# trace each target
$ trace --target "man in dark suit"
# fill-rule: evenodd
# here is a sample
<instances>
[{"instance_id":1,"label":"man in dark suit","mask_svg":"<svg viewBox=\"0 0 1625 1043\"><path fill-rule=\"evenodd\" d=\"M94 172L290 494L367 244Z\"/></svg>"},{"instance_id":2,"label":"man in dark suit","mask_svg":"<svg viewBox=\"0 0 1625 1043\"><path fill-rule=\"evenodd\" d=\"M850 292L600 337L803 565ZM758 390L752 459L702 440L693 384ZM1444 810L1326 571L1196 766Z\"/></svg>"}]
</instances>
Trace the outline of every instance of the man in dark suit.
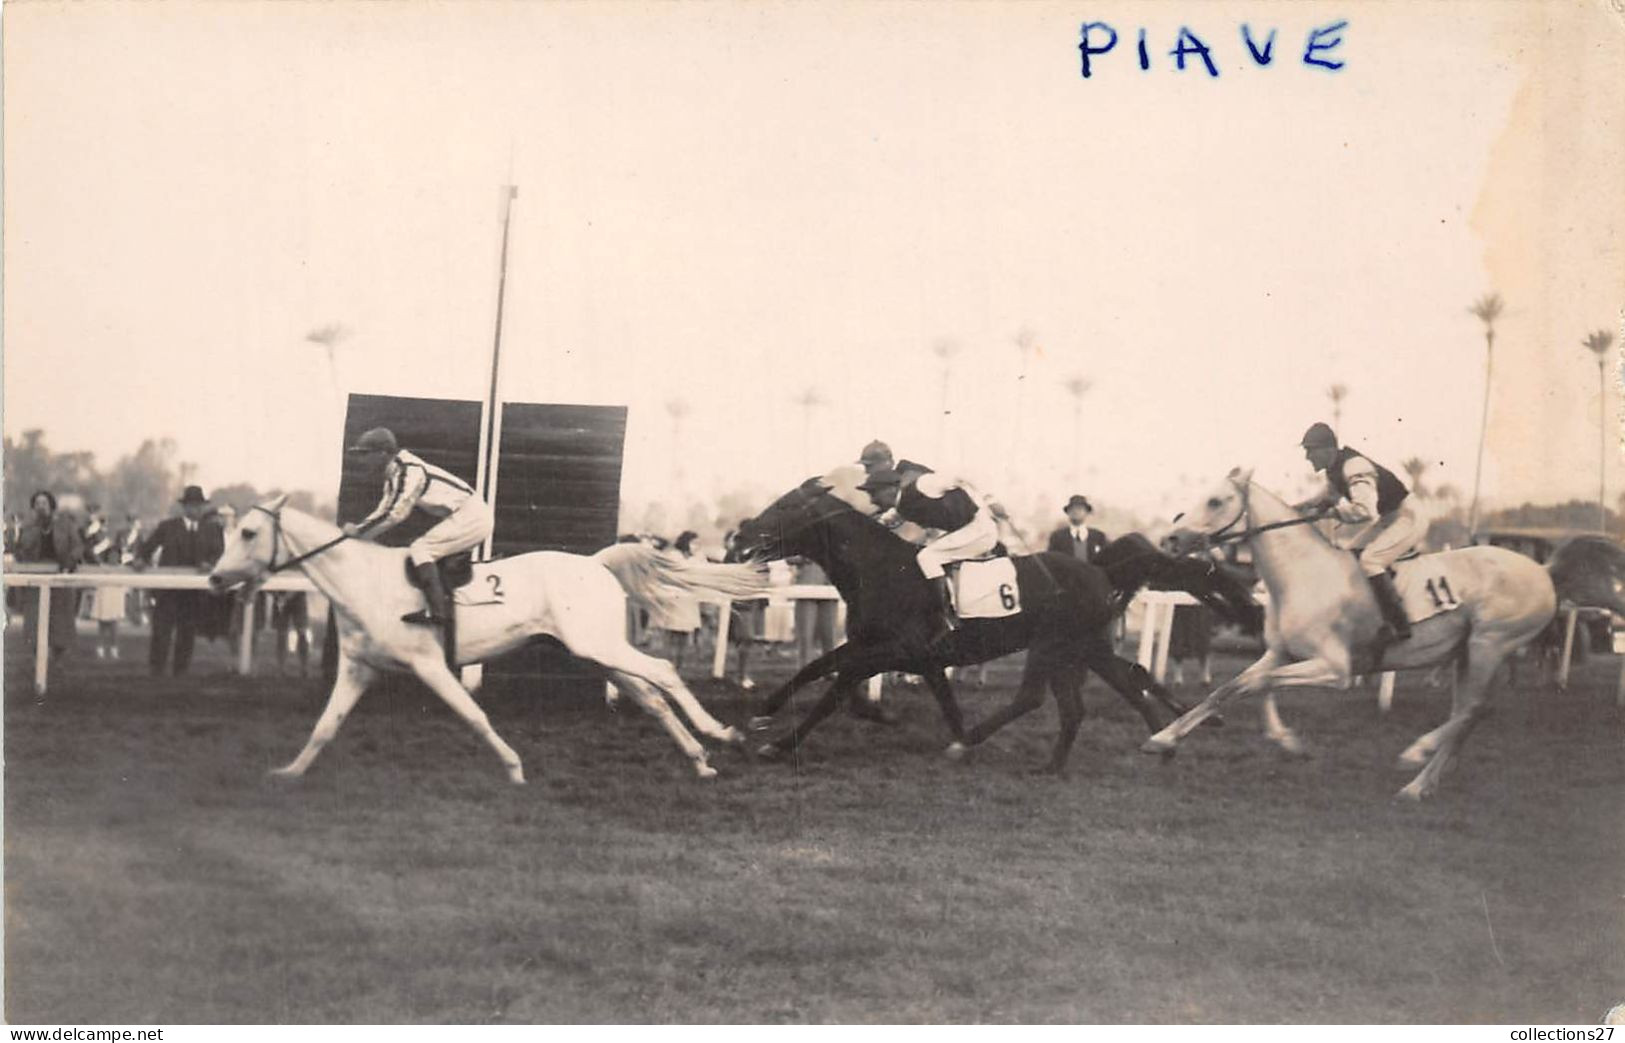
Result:
<instances>
[{"instance_id":1,"label":"man in dark suit","mask_svg":"<svg viewBox=\"0 0 1625 1043\"><path fill-rule=\"evenodd\" d=\"M1047 550L1051 552L1069 554L1085 562L1093 562L1104 550L1107 543L1104 533L1087 525L1088 518L1092 513L1092 506L1087 498L1079 494L1073 494L1063 509L1069 523L1058 528L1050 534Z\"/></svg>"},{"instance_id":2,"label":"man in dark suit","mask_svg":"<svg viewBox=\"0 0 1625 1043\"><path fill-rule=\"evenodd\" d=\"M151 564L154 553L159 553L159 565L175 567L192 567L205 572L223 553L222 531L219 526L205 522L202 518L208 501L199 486L188 486L180 501L181 515L164 520L139 546L132 564L139 568ZM154 676L162 676L173 643L173 675L185 674L191 660L198 624L204 612L206 593L199 591L164 590L154 592L149 667Z\"/></svg>"}]
</instances>

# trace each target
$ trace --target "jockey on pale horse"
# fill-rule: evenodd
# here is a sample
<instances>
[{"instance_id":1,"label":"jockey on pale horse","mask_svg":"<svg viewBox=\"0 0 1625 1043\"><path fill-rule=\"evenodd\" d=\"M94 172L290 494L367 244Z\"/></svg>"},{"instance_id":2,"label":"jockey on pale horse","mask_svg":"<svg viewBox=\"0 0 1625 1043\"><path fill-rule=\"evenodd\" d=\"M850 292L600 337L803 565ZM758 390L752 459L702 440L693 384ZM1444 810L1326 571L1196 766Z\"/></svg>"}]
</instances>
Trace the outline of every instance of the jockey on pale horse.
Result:
<instances>
[{"instance_id":1,"label":"jockey on pale horse","mask_svg":"<svg viewBox=\"0 0 1625 1043\"><path fill-rule=\"evenodd\" d=\"M919 470L908 472L882 466L871 471L866 481L857 486L885 511L879 520L889 525L904 521L941 533L919 550L916 561L937 599L941 613L928 644L938 644L959 626L948 584L945 567L953 563L991 555L999 543L999 528L992 510L969 484L915 465Z\"/></svg>"},{"instance_id":2,"label":"jockey on pale horse","mask_svg":"<svg viewBox=\"0 0 1625 1043\"><path fill-rule=\"evenodd\" d=\"M1426 536L1426 522L1416 513L1408 488L1391 471L1349 447L1340 447L1333 429L1319 421L1308 428L1301 441L1306 457L1316 471L1326 473L1327 489L1321 495L1295 506L1300 512L1330 508L1339 521L1332 540L1336 546L1355 551L1385 623L1377 638L1379 658L1382 647L1411 638L1411 627L1399 593L1394 584L1393 563L1420 550Z\"/></svg>"},{"instance_id":3,"label":"jockey on pale horse","mask_svg":"<svg viewBox=\"0 0 1625 1043\"><path fill-rule=\"evenodd\" d=\"M440 520L408 546L409 560L428 601L428 609L406 613L401 621L443 627L447 665L455 667L455 616L450 595L441 576L439 564L445 558L477 547L491 538L495 520L490 508L465 481L401 448L391 430L380 427L365 431L347 451L364 459L372 476L382 481L383 495L377 507L364 520L343 526L346 536L372 539L401 523L417 509Z\"/></svg>"}]
</instances>

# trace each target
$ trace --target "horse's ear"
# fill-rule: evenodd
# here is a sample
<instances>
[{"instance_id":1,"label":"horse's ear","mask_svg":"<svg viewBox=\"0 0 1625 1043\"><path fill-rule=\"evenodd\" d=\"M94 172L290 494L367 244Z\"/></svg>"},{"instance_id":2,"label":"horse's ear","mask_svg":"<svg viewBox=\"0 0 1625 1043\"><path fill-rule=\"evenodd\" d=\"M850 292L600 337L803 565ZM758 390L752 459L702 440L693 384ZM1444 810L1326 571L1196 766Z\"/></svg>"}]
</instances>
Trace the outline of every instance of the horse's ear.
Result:
<instances>
[{"instance_id":1,"label":"horse's ear","mask_svg":"<svg viewBox=\"0 0 1625 1043\"><path fill-rule=\"evenodd\" d=\"M1246 468L1238 466L1232 469L1226 477L1233 483L1238 486L1245 486L1252 480L1253 468Z\"/></svg>"},{"instance_id":2,"label":"horse's ear","mask_svg":"<svg viewBox=\"0 0 1625 1043\"><path fill-rule=\"evenodd\" d=\"M281 510L285 506L288 496L285 492L273 498L262 505L268 510L273 512Z\"/></svg>"}]
</instances>

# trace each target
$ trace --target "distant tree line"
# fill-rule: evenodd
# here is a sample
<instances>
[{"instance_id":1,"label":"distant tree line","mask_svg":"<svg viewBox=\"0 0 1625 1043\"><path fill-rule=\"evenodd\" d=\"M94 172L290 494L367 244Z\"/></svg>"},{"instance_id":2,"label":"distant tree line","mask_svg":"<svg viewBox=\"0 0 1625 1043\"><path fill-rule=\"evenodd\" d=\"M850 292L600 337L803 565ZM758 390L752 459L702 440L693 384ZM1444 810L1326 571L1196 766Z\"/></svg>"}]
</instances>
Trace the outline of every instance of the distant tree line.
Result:
<instances>
[{"instance_id":1,"label":"distant tree line","mask_svg":"<svg viewBox=\"0 0 1625 1043\"><path fill-rule=\"evenodd\" d=\"M185 486L195 482L196 465L178 460L177 447L171 438L150 439L103 471L90 452L55 452L48 446L43 429L25 430L18 438L4 437L4 496L8 515L26 512L30 494L43 488L58 496L76 492L88 504L99 504L103 511L122 517L126 512L149 522L169 515ZM205 490L214 505L229 504L241 511L256 502L283 492L278 489L261 490L249 483L241 482ZM331 518L332 507L307 490L288 491L290 505Z\"/></svg>"}]
</instances>

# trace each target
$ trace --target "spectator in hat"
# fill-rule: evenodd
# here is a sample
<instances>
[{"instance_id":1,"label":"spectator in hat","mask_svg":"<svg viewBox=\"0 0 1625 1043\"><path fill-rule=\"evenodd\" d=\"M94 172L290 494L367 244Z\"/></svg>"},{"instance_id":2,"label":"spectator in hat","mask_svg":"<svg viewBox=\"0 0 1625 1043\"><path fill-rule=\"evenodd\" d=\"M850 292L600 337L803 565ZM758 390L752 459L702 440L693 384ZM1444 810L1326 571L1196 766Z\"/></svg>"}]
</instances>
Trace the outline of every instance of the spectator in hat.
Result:
<instances>
[{"instance_id":1,"label":"spectator in hat","mask_svg":"<svg viewBox=\"0 0 1625 1043\"><path fill-rule=\"evenodd\" d=\"M1089 526L1088 521L1093 511L1090 501L1082 494L1072 494L1063 509L1068 523L1052 531L1049 537L1047 551L1071 555L1085 562L1092 562L1104 551L1106 544L1105 534L1098 529Z\"/></svg>"},{"instance_id":2,"label":"spectator in hat","mask_svg":"<svg viewBox=\"0 0 1625 1043\"><path fill-rule=\"evenodd\" d=\"M132 564L139 569L152 564L155 553L161 565L208 570L223 552L222 530L216 525L205 522L203 517L208 501L199 486L187 486L179 502L181 513L162 522L139 546ZM205 612L207 594L203 591L164 590L155 592L152 619L152 636L149 648L149 668L153 675L162 676L173 652L172 671L177 676L184 674L189 667L199 623Z\"/></svg>"}]
</instances>

